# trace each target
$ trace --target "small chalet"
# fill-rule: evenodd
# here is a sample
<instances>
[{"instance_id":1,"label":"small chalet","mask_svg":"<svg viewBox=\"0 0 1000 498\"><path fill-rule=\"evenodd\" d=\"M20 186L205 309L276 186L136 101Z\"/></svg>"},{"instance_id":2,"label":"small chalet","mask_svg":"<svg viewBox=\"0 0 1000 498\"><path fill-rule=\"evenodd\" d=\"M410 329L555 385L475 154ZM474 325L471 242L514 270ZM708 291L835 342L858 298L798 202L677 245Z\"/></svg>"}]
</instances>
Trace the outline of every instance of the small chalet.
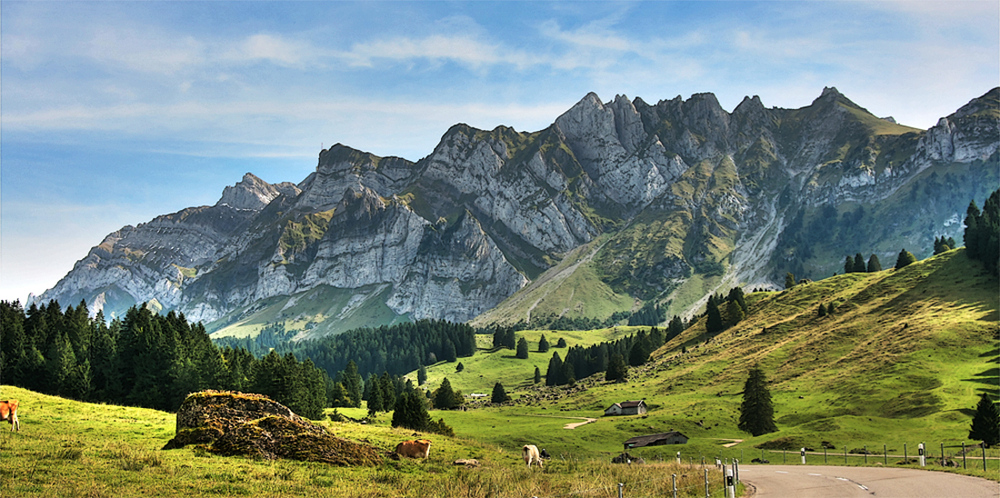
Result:
<instances>
[{"instance_id":1,"label":"small chalet","mask_svg":"<svg viewBox=\"0 0 1000 498\"><path fill-rule=\"evenodd\" d=\"M636 401L627 401L619 403L615 403L608 408L604 412L606 416L621 415L639 415L647 413L647 406L643 400Z\"/></svg>"},{"instance_id":2,"label":"small chalet","mask_svg":"<svg viewBox=\"0 0 1000 498\"><path fill-rule=\"evenodd\" d=\"M670 432L633 437L624 442L624 446L626 450L634 448L649 446L655 446L671 444L687 444L688 437L676 431Z\"/></svg>"}]
</instances>

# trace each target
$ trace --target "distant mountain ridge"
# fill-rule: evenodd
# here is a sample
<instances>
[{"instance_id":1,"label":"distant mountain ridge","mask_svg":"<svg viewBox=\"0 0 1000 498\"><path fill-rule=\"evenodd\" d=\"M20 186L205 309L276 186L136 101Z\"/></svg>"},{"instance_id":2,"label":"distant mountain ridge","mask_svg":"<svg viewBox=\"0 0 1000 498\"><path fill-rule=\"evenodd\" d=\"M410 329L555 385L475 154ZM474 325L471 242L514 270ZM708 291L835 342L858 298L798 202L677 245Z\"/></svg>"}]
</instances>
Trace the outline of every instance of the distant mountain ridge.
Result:
<instances>
[{"instance_id":1,"label":"distant mountain ridge","mask_svg":"<svg viewBox=\"0 0 1000 498\"><path fill-rule=\"evenodd\" d=\"M419 161L377 156L339 144L320 152L316 171L298 184L269 184L249 173L235 186L227 187L216 205L188 209L110 234L53 288L36 299L72 304L84 298L93 309L116 315L133 304L152 301L215 328L245 334L266 323L284 322L303 337L408 319L441 318L484 325L528 320L538 324L559 317L605 318L655 300L676 313L690 312L707 293L724 286L776 286L789 270L801 277L832 274L847 253L864 252L888 258L903 245L919 255L929 254L934 236L960 237L965 206L998 186L1000 89L991 90L924 132L874 116L831 87L810 105L799 109L765 108L758 97L747 97L729 114L710 93L649 104L619 96L606 104L591 92L544 130L528 133L501 126L486 132L459 123L450 128L430 154ZM533 281L531 299L510 297ZM584 258L572 265L556 265L569 254ZM544 275L559 270L559 279Z\"/></svg>"}]
</instances>

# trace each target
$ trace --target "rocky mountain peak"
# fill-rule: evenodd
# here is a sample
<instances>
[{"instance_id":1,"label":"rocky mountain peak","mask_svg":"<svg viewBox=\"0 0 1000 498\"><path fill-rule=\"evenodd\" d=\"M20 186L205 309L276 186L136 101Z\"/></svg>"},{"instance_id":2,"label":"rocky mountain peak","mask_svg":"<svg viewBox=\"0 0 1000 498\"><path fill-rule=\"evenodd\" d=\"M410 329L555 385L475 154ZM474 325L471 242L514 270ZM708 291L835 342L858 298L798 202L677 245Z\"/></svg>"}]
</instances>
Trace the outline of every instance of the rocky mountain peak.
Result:
<instances>
[{"instance_id":1,"label":"rocky mountain peak","mask_svg":"<svg viewBox=\"0 0 1000 498\"><path fill-rule=\"evenodd\" d=\"M222 196L215 206L226 205L235 209L258 211L262 209L281 193L279 189L256 176L250 173L246 173L241 181L232 186L225 187Z\"/></svg>"}]
</instances>

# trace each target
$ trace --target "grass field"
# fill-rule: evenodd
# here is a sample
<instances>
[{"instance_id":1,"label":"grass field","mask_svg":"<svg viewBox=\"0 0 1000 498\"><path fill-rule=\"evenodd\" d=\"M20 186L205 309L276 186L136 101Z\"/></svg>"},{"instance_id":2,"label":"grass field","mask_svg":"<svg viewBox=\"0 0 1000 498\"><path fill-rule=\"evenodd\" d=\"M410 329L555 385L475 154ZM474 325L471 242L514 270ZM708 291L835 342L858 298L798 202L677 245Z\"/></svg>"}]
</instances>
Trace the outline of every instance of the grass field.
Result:
<instances>
[{"instance_id":1,"label":"grass field","mask_svg":"<svg viewBox=\"0 0 1000 498\"><path fill-rule=\"evenodd\" d=\"M1000 339L997 282L957 249L894 271L843 275L777 292L750 294L747 318L716 336L707 336L700 321L658 350L644 367L630 369L628 384L607 383L598 375L568 387L540 387L530 382L535 364L544 371L551 353L531 352L527 360L513 359L513 351L480 351L462 361L464 372L455 373L456 363L440 363L427 369L431 389L447 376L456 390L487 393L499 379L515 399L510 405L477 407L464 411L430 411L455 429L455 439L389 428L390 415L381 414L370 424L324 422L335 434L388 451L400 441L420 436L434 440L429 461L388 461L374 468L338 468L320 464L219 457L194 448L160 451L176 426L172 414L142 409L80 403L3 385L0 397L21 399L21 433L0 432L0 494L14 496L463 496L616 496L619 481L627 484L626 496L669 496L670 475L677 473L685 496L704 496L703 457L711 467L715 458L797 463L799 448L811 448L808 463L844 465L865 465L865 448L869 465L914 465L917 444L927 444L929 468L938 469L943 444L948 470L1000 480L1000 449L988 449L985 472L979 448L967 453L963 468L961 445L974 443L967 439L973 409L982 391L997 395L1000 388ZM736 429L742 386L749 367L758 363L768 376L779 432L753 437ZM690 438L688 444L635 449L630 453L644 457L650 465L617 466L607 463L631 436L678 430ZM636 332L632 328L583 332L523 331L533 351L541 333L553 344L562 336L571 345L586 345ZM525 469L518 450L526 442L546 448L554 457L542 471ZM650 412L644 416L603 417L603 410L613 402L644 398ZM456 458L475 458L483 464L474 470L451 465ZM819 318L816 311L820 304L835 303L835 314ZM341 410L346 416L363 418L364 409ZM570 430L564 427L590 418L595 420Z\"/></svg>"}]
</instances>

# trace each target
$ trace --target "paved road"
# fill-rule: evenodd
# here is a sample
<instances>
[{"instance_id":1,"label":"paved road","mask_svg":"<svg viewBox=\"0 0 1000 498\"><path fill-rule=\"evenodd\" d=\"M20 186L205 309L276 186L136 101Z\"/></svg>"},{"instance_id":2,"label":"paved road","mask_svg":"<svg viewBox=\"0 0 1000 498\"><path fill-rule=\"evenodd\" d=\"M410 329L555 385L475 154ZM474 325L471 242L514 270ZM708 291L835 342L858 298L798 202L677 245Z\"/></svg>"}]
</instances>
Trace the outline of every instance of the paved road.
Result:
<instances>
[{"instance_id":1,"label":"paved road","mask_svg":"<svg viewBox=\"0 0 1000 498\"><path fill-rule=\"evenodd\" d=\"M861 497L900 498L1000 498L1000 483L983 479L944 472L897 468L773 465L740 465L740 480L756 489L755 498L840 498Z\"/></svg>"}]
</instances>

